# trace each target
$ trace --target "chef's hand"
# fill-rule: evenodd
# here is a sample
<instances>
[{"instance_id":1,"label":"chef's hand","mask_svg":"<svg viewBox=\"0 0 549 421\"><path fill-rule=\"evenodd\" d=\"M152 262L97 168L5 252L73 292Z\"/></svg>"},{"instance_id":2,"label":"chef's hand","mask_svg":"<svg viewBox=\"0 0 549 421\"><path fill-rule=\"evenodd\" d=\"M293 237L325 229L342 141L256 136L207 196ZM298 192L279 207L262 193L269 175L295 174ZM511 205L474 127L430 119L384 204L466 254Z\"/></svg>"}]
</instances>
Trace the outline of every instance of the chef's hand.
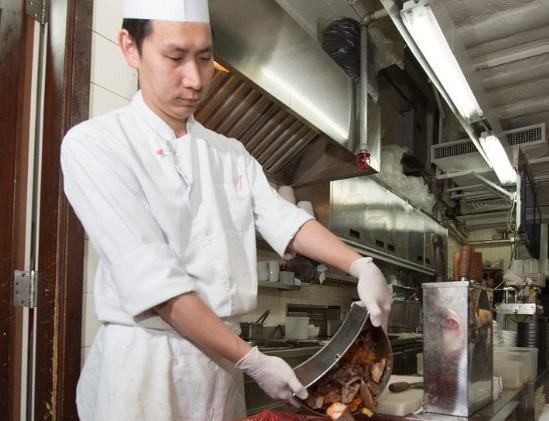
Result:
<instances>
[{"instance_id":1,"label":"chef's hand","mask_svg":"<svg viewBox=\"0 0 549 421\"><path fill-rule=\"evenodd\" d=\"M365 305L370 314L370 320L374 326L382 326L386 331L392 302L392 296L390 290L382 273L379 268L375 265L370 257L356 259L350 266L349 273L358 278L357 291L363 305Z\"/></svg>"},{"instance_id":2,"label":"chef's hand","mask_svg":"<svg viewBox=\"0 0 549 421\"><path fill-rule=\"evenodd\" d=\"M242 370L256 381L261 388L273 399L287 401L297 408L299 405L293 397L293 393L301 399L306 399L308 394L304 386L300 383L291 367L281 358L272 356L268 356L260 352L257 347L254 347L240 360L236 363L236 367Z\"/></svg>"}]
</instances>

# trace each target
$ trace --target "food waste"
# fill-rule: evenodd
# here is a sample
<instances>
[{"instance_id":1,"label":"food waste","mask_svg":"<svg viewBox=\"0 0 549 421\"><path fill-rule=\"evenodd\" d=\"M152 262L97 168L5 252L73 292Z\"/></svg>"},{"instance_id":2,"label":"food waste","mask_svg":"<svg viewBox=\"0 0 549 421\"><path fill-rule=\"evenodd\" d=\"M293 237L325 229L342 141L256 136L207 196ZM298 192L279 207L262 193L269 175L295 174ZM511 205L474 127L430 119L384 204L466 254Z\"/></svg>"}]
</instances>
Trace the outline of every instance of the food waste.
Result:
<instances>
[{"instance_id":1,"label":"food waste","mask_svg":"<svg viewBox=\"0 0 549 421\"><path fill-rule=\"evenodd\" d=\"M387 363L386 358L378 357L374 351L375 347L375 337L373 329L365 329L339 363L325 376L315 384L309 388L309 396L305 402L313 409L325 411L333 420L344 421L354 420L352 413L358 412L369 417L375 412L378 395L380 391L380 383Z\"/></svg>"}]
</instances>

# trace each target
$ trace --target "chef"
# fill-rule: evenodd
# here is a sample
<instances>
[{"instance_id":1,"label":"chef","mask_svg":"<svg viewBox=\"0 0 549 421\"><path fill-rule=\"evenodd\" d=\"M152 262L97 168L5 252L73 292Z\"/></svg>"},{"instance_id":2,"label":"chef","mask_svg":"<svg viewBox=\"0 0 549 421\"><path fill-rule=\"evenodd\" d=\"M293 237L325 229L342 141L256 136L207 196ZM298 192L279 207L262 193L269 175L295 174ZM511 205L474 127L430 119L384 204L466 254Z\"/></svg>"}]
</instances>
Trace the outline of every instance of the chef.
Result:
<instances>
[{"instance_id":1,"label":"chef","mask_svg":"<svg viewBox=\"0 0 549 421\"><path fill-rule=\"evenodd\" d=\"M255 234L256 228L278 254L298 253L345 270L358 278L358 294L376 326L385 322L392 302L384 277L370 258L357 255L306 213L280 197L270 185L257 161L246 151L242 144L203 127L192 114L206 95L214 73L212 37L206 0L123 0L124 23L117 40L129 67L137 70L140 88L128 106L82 123L71 129L63 141L61 155L65 192L100 258L94 285L96 314L101 324L78 382L77 397L78 414L83 421L115 421L231 420L244 416L243 372L249 374L270 397L295 404L293 395L304 398L308 395L290 367L280 358L265 355L239 338L239 316L255 309L257 292Z\"/></svg>"}]
</instances>

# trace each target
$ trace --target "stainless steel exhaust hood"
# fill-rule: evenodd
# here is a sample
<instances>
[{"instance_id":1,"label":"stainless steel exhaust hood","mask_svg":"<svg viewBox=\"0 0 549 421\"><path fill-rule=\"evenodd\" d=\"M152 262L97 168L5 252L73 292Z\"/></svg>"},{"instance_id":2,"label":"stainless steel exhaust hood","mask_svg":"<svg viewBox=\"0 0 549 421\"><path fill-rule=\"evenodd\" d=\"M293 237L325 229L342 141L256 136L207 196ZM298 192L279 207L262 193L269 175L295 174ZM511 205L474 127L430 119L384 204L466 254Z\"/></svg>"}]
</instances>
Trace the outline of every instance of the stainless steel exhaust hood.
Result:
<instances>
[{"instance_id":1,"label":"stainless steel exhaust hood","mask_svg":"<svg viewBox=\"0 0 549 421\"><path fill-rule=\"evenodd\" d=\"M216 60L228 68L229 72L217 72L209 95L196 113L196 118L208 127L226 135L239 139L263 166L267 174L276 181L287 184L302 185L377 172L379 168L361 170L354 165L355 148L359 143L354 130L355 112L355 90L352 81L322 49L274 0L210 0L211 21L214 32ZM379 144L379 128L372 124L377 136L369 141ZM374 156L372 162L379 163L379 157Z\"/></svg>"}]
</instances>

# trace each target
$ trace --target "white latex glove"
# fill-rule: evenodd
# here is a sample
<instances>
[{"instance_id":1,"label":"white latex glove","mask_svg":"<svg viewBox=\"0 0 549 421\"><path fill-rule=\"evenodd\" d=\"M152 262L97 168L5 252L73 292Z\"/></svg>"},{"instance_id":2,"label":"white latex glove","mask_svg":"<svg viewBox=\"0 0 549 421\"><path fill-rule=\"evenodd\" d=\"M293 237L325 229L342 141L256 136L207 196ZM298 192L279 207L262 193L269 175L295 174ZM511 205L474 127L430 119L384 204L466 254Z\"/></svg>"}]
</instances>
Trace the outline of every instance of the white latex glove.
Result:
<instances>
[{"instance_id":1,"label":"white latex glove","mask_svg":"<svg viewBox=\"0 0 549 421\"><path fill-rule=\"evenodd\" d=\"M299 407L299 405L293 396L294 394L301 399L307 399L308 393L304 386L300 383L291 367L281 358L273 356L268 356L260 352L257 347L254 347L240 360L236 363L236 367L242 370L256 381L259 386L273 399L287 401L295 407Z\"/></svg>"},{"instance_id":2,"label":"white latex glove","mask_svg":"<svg viewBox=\"0 0 549 421\"><path fill-rule=\"evenodd\" d=\"M357 291L363 305L365 305L370 314L370 320L374 326L382 326L386 332L392 301L392 295L385 279L381 271L373 262L371 257L364 257L356 260L350 265L349 273L358 279Z\"/></svg>"}]
</instances>

